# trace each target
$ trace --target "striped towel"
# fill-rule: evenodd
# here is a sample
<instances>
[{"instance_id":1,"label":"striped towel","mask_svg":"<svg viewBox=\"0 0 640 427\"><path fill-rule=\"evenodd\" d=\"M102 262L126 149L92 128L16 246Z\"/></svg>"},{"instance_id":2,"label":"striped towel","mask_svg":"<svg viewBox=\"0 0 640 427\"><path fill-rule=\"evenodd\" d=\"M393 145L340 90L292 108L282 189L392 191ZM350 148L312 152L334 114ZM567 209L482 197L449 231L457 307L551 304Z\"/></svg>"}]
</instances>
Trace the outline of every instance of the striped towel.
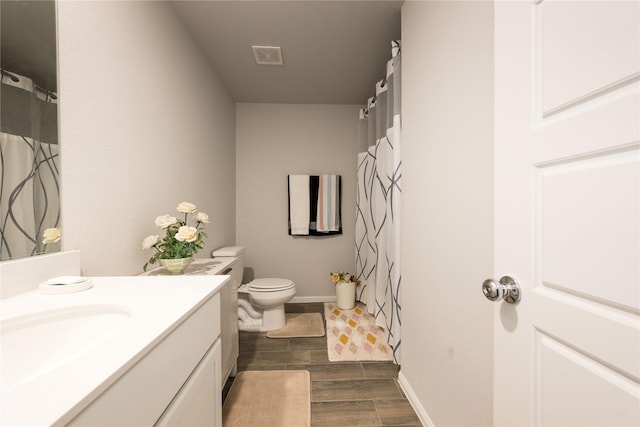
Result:
<instances>
[{"instance_id":1,"label":"striped towel","mask_svg":"<svg viewBox=\"0 0 640 427\"><path fill-rule=\"evenodd\" d=\"M317 213L317 232L336 232L340 230L340 193L339 189L340 185L339 181L340 177L334 174L328 175L320 175L319 179Z\"/></svg>"}]
</instances>

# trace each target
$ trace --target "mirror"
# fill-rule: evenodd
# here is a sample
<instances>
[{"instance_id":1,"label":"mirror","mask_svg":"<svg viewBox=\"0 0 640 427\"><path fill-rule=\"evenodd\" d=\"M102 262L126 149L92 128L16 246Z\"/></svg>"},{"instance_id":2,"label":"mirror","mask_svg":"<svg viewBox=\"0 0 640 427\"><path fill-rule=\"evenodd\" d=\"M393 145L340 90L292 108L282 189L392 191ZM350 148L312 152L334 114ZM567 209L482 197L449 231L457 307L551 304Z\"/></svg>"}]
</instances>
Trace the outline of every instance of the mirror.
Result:
<instances>
[{"instance_id":1,"label":"mirror","mask_svg":"<svg viewBox=\"0 0 640 427\"><path fill-rule=\"evenodd\" d=\"M1 70L0 149L0 261L41 254L60 250L60 238L52 237L47 244L43 243L43 235L46 229L59 229L60 219L60 181L57 100L57 79L55 5L55 0L1 0L0 5L0 66Z\"/></svg>"}]
</instances>

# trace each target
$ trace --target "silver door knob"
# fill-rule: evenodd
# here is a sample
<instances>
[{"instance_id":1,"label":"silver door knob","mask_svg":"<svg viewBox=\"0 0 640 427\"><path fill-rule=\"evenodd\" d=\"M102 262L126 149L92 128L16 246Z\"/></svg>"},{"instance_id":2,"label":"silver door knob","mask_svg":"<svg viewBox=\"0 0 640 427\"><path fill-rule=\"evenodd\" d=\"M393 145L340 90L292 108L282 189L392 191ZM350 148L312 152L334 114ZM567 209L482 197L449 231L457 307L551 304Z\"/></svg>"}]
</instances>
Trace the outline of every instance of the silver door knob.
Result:
<instances>
[{"instance_id":1,"label":"silver door knob","mask_svg":"<svg viewBox=\"0 0 640 427\"><path fill-rule=\"evenodd\" d=\"M521 297L521 292L519 282L514 278L510 276L504 276L497 282L493 279L488 279L483 282L482 287L483 292L486 298L492 301L496 301L503 298L508 303L517 303Z\"/></svg>"}]
</instances>

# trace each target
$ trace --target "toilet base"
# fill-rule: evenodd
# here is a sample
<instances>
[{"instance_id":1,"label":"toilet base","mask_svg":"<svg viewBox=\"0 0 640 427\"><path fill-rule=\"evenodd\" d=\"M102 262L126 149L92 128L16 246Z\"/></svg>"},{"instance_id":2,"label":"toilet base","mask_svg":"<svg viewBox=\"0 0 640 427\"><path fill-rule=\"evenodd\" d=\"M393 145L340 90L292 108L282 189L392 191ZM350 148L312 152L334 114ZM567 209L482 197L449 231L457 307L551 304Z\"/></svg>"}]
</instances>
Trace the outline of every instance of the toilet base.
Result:
<instances>
[{"instance_id":1,"label":"toilet base","mask_svg":"<svg viewBox=\"0 0 640 427\"><path fill-rule=\"evenodd\" d=\"M273 308L263 310L262 327L264 331L268 331L281 328L285 326L286 322L286 318L284 309L284 305L280 305Z\"/></svg>"},{"instance_id":2,"label":"toilet base","mask_svg":"<svg viewBox=\"0 0 640 427\"><path fill-rule=\"evenodd\" d=\"M296 295L295 287L273 291L259 291L253 292L248 290L248 285L241 285L238 289L238 307L239 329L243 331L258 331L263 332L283 328L286 324L286 319L284 305L288 302Z\"/></svg>"},{"instance_id":3,"label":"toilet base","mask_svg":"<svg viewBox=\"0 0 640 427\"><path fill-rule=\"evenodd\" d=\"M284 303L270 309L257 309L251 305L246 294L239 293L238 304L238 328L240 331L253 332L265 332L284 327L286 323L286 318L284 310Z\"/></svg>"}]
</instances>

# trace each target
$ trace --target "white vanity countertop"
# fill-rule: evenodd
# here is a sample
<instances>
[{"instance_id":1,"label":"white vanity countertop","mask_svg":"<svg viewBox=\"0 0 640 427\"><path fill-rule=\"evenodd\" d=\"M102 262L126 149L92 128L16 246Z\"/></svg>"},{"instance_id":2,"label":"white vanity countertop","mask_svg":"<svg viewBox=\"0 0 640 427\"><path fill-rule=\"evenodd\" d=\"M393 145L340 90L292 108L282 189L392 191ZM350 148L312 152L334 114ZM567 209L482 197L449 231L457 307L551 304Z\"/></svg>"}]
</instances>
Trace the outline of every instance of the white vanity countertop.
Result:
<instances>
[{"instance_id":1,"label":"white vanity countertop","mask_svg":"<svg viewBox=\"0 0 640 427\"><path fill-rule=\"evenodd\" d=\"M222 274L225 270L233 265L238 259L234 257L217 257L213 258L206 258L194 259L192 263L184 270L184 275L217 275ZM166 276L171 274L168 271L161 267L156 267L140 275L159 276Z\"/></svg>"},{"instance_id":2,"label":"white vanity countertop","mask_svg":"<svg viewBox=\"0 0 640 427\"><path fill-rule=\"evenodd\" d=\"M91 277L93 287L85 291L61 295L46 295L34 291L7 298L0 302L3 340L2 345L2 365L12 357L6 357L18 348L20 358L41 358L44 362L35 361L33 366L39 366L40 372L29 373L30 378L6 382L2 381L0 394L1 406L0 424L8 426L66 424L169 334L202 304L220 290L229 277L225 275L197 275L187 277L181 276ZM95 312L94 320L98 319L96 335L102 334L105 338L91 345L79 342L77 346L59 346L62 354L40 354L44 340L32 338L13 342L10 334L28 334L30 324L38 323L41 318L58 321L69 313L81 313L74 319L83 323L83 314ZM114 316L116 327L99 321L101 311ZM52 367L51 360L57 360ZM11 342L10 348L4 345ZM12 332L17 327L19 332Z\"/></svg>"}]
</instances>

